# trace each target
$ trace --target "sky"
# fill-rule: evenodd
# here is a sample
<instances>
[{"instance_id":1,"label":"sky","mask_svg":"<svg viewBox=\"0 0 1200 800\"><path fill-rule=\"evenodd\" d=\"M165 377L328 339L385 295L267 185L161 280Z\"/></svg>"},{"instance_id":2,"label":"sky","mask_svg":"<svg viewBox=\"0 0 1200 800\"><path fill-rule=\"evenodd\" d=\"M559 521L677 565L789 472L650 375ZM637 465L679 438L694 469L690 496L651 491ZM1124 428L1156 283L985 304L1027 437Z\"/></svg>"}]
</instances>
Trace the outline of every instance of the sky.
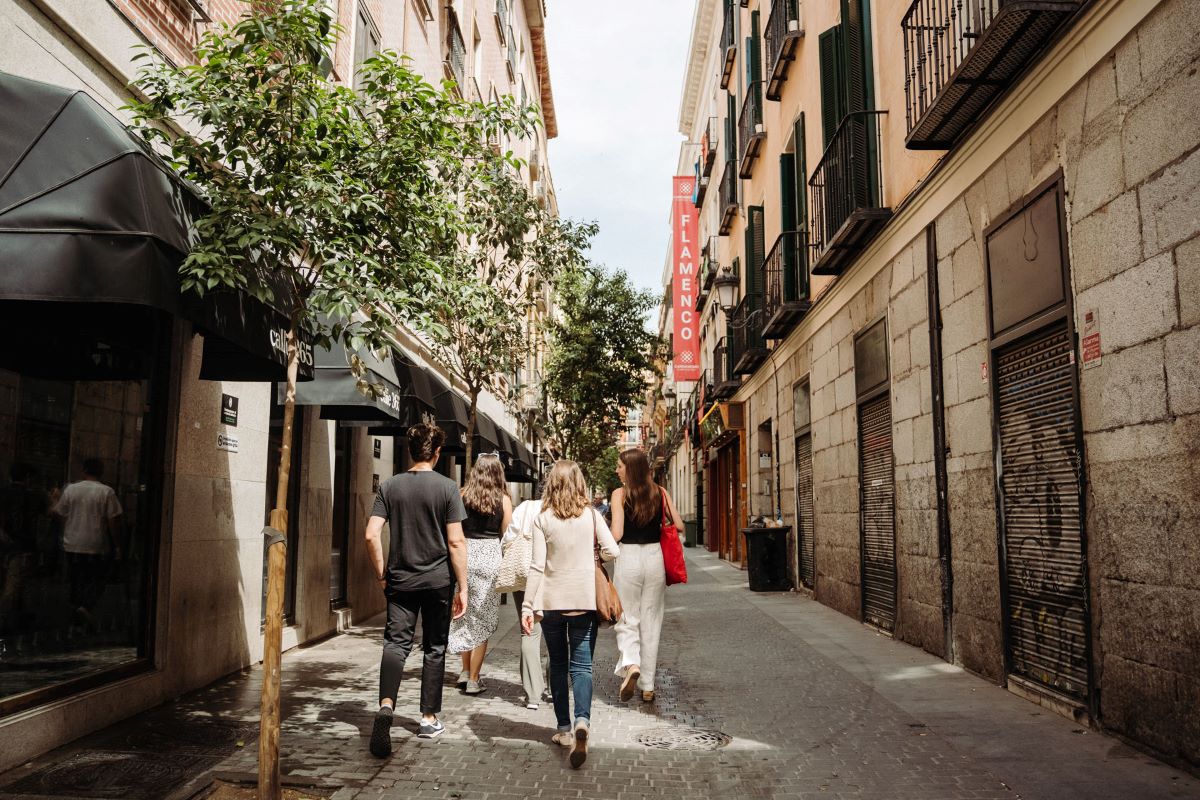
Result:
<instances>
[{"instance_id":1,"label":"sky","mask_svg":"<svg viewBox=\"0 0 1200 800\"><path fill-rule=\"evenodd\" d=\"M671 182L684 137L677 131L684 70L695 0L547 0L546 39L559 136L549 142L550 165L561 216L598 222L601 230L593 245L592 260L628 272L636 285L659 292L670 233Z\"/></svg>"}]
</instances>

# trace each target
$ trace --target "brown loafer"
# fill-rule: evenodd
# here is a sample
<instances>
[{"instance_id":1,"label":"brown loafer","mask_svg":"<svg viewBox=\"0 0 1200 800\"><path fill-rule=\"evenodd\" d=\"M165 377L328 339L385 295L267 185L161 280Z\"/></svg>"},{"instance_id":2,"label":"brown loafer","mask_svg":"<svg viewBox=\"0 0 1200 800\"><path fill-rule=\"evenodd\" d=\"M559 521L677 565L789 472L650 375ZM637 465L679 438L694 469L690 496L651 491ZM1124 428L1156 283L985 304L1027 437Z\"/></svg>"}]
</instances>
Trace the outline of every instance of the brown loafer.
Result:
<instances>
[{"instance_id":1,"label":"brown loafer","mask_svg":"<svg viewBox=\"0 0 1200 800\"><path fill-rule=\"evenodd\" d=\"M625 677L621 683L619 695L621 701L627 701L633 697L636 689L636 683L640 676L640 669L636 666L632 666L627 669Z\"/></svg>"}]
</instances>

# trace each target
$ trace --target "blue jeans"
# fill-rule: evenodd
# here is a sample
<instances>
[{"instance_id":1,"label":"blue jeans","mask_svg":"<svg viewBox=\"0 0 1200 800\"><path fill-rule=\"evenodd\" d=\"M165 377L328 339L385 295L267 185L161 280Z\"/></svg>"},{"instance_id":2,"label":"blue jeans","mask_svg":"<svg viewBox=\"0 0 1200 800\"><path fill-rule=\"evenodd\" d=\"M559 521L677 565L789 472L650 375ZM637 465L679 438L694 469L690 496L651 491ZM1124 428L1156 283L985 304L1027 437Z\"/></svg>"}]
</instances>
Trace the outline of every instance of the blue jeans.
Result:
<instances>
[{"instance_id":1,"label":"blue jeans","mask_svg":"<svg viewBox=\"0 0 1200 800\"><path fill-rule=\"evenodd\" d=\"M550 669L550 684L559 731L568 731L572 728L568 692L568 674L575 701L575 719L589 720L593 691L593 653L598 631L598 626L595 612L588 612L581 615L567 616L561 612L547 611L541 623L543 636L549 653Z\"/></svg>"}]
</instances>

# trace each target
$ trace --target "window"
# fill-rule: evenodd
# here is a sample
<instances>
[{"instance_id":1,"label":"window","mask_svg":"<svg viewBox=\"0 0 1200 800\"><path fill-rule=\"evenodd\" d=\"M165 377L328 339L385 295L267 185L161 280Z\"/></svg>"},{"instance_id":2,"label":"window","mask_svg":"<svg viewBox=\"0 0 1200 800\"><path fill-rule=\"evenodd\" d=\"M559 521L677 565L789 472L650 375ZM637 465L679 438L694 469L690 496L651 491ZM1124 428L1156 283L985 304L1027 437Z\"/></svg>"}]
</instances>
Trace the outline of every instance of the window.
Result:
<instances>
[{"instance_id":1,"label":"window","mask_svg":"<svg viewBox=\"0 0 1200 800\"><path fill-rule=\"evenodd\" d=\"M331 607L343 607L348 600L347 590L350 531L352 523L352 486L354 459L353 438L356 428L341 426L336 427L333 481L332 535L330 582Z\"/></svg>"},{"instance_id":2,"label":"window","mask_svg":"<svg viewBox=\"0 0 1200 800\"><path fill-rule=\"evenodd\" d=\"M357 12L355 28L354 53L354 80L353 84L356 89L361 87L360 65L365 61L379 52L381 39L378 29L375 25L365 7L360 2Z\"/></svg>"},{"instance_id":3,"label":"window","mask_svg":"<svg viewBox=\"0 0 1200 800\"><path fill-rule=\"evenodd\" d=\"M22 347L6 348L0 360L0 586L0 717L86 688L143 667L152 654L153 592L159 537L167 398L168 323L156 314L133 310L121 312L127 319L117 323L103 312L81 307L66 329L47 319L43 303L6 303L1 335L39 343L34 357Z\"/></svg>"}]
</instances>

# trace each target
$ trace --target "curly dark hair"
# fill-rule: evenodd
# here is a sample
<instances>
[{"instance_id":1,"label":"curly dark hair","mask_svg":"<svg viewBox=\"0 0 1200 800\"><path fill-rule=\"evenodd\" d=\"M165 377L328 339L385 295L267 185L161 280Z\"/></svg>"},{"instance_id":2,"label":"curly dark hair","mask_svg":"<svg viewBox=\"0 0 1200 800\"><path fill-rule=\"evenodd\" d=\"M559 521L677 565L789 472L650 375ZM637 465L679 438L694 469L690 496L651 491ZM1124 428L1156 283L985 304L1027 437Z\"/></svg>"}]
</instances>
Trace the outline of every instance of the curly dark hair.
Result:
<instances>
[{"instance_id":1,"label":"curly dark hair","mask_svg":"<svg viewBox=\"0 0 1200 800\"><path fill-rule=\"evenodd\" d=\"M407 437L410 455L413 461L422 462L432 461L437 452L443 445L446 437L445 432L435 424L420 423L409 428Z\"/></svg>"}]
</instances>

